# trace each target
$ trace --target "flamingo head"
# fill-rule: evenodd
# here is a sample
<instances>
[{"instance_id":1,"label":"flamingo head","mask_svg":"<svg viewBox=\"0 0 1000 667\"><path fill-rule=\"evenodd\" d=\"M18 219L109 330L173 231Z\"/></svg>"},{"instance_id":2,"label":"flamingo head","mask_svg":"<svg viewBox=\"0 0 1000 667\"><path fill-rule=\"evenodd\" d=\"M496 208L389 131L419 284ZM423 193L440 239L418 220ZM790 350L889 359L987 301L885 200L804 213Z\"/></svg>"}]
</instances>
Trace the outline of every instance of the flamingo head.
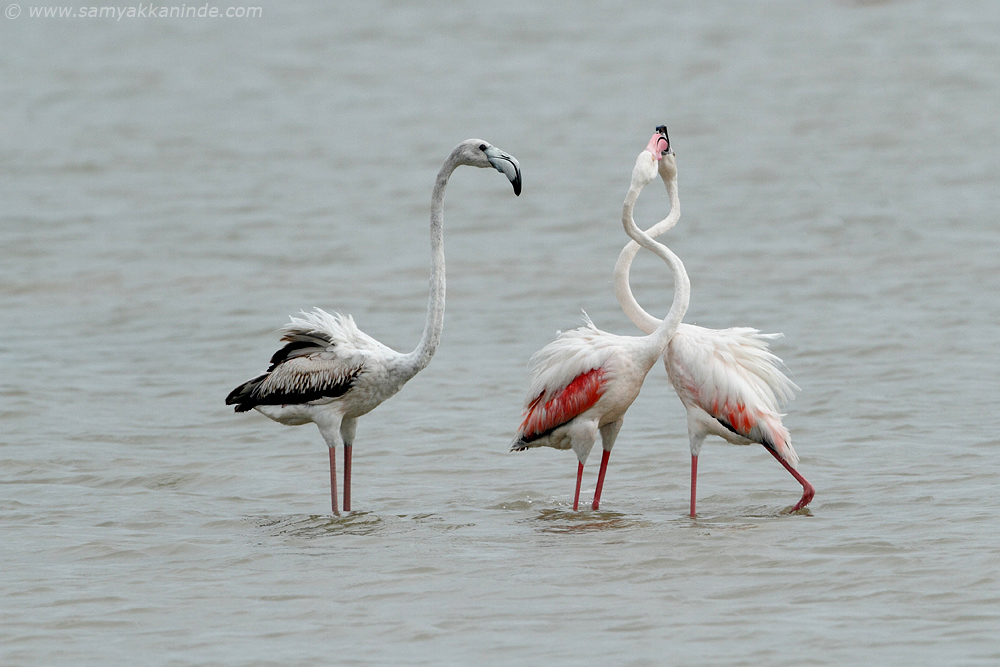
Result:
<instances>
[{"instance_id":1,"label":"flamingo head","mask_svg":"<svg viewBox=\"0 0 1000 667\"><path fill-rule=\"evenodd\" d=\"M652 137L643 151L637 157L632 176L632 186L641 189L656 177L658 164L665 150L669 152L669 141L657 131Z\"/></svg>"},{"instance_id":2,"label":"flamingo head","mask_svg":"<svg viewBox=\"0 0 1000 667\"><path fill-rule=\"evenodd\" d=\"M672 149L665 124L656 128L656 132L651 139L649 145L654 149L650 151L658 161L658 170L662 180L666 183L677 176L677 168L674 151Z\"/></svg>"},{"instance_id":3,"label":"flamingo head","mask_svg":"<svg viewBox=\"0 0 1000 667\"><path fill-rule=\"evenodd\" d=\"M458 163L476 167L487 168L491 167L505 175L512 184L515 194L519 196L521 191L521 171L517 159L485 141L478 139L468 139L457 146L454 152Z\"/></svg>"},{"instance_id":4,"label":"flamingo head","mask_svg":"<svg viewBox=\"0 0 1000 667\"><path fill-rule=\"evenodd\" d=\"M655 132L650 139L647 145L646 150L652 155L655 160L659 161L662 157L673 154L670 144L666 126L662 125L657 127Z\"/></svg>"}]
</instances>

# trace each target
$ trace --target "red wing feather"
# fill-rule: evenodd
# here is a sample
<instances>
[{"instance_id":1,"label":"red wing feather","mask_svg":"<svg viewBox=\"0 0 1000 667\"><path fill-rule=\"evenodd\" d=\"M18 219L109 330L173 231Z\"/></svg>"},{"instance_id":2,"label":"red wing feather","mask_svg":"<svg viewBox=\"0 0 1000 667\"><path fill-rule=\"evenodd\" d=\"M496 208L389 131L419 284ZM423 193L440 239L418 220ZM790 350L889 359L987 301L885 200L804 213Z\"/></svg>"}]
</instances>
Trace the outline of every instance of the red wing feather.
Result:
<instances>
[{"instance_id":1,"label":"red wing feather","mask_svg":"<svg viewBox=\"0 0 1000 667\"><path fill-rule=\"evenodd\" d=\"M520 429L522 441L529 442L543 436L552 430L570 421L597 403L604 391L604 368L596 368L581 374L543 404L542 401L547 392L542 392L528 404Z\"/></svg>"},{"instance_id":2,"label":"red wing feather","mask_svg":"<svg viewBox=\"0 0 1000 667\"><path fill-rule=\"evenodd\" d=\"M747 439L764 445L775 451L794 465L797 458L789 443L788 431L783 425L778 414L765 410L751 410L740 399L735 402L727 401L721 406L716 398L711 405L701 405L707 412L729 430Z\"/></svg>"},{"instance_id":3,"label":"red wing feather","mask_svg":"<svg viewBox=\"0 0 1000 667\"><path fill-rule=\"evenodd\" d=\"M712 416L725 421L731 429L740 435L750 438L750 434L757 421L755 417L746 407L742 401L737 400L735 404L728 402L720 406L717 398L713 402L709 411Z\"/></svg>"}]
</instances>

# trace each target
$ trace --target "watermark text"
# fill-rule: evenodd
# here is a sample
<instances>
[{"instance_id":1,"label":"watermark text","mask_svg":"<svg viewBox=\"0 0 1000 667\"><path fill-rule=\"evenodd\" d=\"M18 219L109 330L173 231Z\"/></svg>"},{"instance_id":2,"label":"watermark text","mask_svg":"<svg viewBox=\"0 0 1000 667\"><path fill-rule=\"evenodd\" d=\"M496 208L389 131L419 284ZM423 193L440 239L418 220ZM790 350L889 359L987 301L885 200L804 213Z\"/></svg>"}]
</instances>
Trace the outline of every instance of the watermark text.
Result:
<instances>
[{"instance_id":1,"label":"watermark text","mask_svg":"<svg viewBox=\"0 0 1000 667\"><path fill-rule=\"evenodd\" d=\"M120 21L124 19L180 19L203 18L261 18L263 14L263 7L236 6L222 7L207 4L191 6L185 5L161 5L154 3L142 3L142 4L122 6L89 6L77 7L55 6L29 6L25 13L19 4L8 4L4 13L7 19L15 19L23 15L27 18L60 19L99 19Z\"/></svg>"}]
</instances>

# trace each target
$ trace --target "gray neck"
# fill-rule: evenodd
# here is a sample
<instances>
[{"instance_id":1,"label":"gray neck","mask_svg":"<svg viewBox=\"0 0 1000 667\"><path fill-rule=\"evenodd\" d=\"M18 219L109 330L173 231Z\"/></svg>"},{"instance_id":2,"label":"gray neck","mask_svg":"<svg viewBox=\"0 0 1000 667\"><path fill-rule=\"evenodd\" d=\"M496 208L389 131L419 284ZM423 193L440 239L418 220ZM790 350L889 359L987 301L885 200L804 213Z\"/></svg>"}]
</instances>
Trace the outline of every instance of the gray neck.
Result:
<instances>
[{"instance_id":1,"label":"gray neck","mask_svg":"<svg viewBox=\"0 0 1000 667\"><path fill-rule=\"evenodd\" d=\"M430 232L431 248L431 260L430 289L426 320L422 336L416 348L405 356L405 370L410 378L428 365L439 344L443 329L445 306L446 283L445 278L445 261L443 237L443 203L446 186L451 175L458 165L454 152L441 168L436 178L431 200Z\"/></svg>"}]
</instances>

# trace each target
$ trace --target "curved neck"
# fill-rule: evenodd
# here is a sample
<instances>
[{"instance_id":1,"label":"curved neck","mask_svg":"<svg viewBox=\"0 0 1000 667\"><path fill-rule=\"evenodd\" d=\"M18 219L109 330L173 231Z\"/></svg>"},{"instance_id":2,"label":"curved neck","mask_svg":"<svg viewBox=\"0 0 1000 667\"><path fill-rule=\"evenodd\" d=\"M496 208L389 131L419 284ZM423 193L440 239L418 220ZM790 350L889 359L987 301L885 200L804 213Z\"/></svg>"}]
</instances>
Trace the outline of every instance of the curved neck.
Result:
<instances>
[{"instance_id":1,"label":"curved neck","mask_svg":"<svg viewBox=\"0 0 1000 667\"><path fill-rule=\"evenodd\" d=\"M642 308L636 300L630 286L630 267L641 246L633 239L624 247L619 256L614 271L614 286L616 298L627 317L642 331L647 334L652 333L661 322ZM648 229L646 233L649 237L654 238L676 226L681 214L676 175L669 179L664 179L670 202L670 212L668 216Z\"/></svg>"},{"instance_id":2,"label":"curved neck","mask_svg":"<svg viewBox=\"0 0 1000 667\"><path fill-rule=\"evenodd\" d=\"M443 239L443 203L446 186L451 175L458 165L454 152L438 172L432 194L430 224L431 260L430 289L425 326L420 340L416 348L406 356L406 374L411 377L428 365L439 344L443 329L446 291L444 246Z\"/></svg>"},{"instance_id":3,"label":"curved neck","mask_svg":"<svg viewBox=\"0 0 1000 667\"><path fill-rule=\"evenodd\" d=\"M633 217L634 204L643 187L632 184L624 202L622 216L623 227L628 235L641 246L653 252L666 262L673 274L674 290L673 302L667 316L661 320L647 338L650 351L655 353L654 359L661 355L683 319L689 304L690 292L690 284L688 276L681 260L663 244L657 242L636 226ZM676 220L669 224L675 224Z\"/></svg>"}]
</instances>

